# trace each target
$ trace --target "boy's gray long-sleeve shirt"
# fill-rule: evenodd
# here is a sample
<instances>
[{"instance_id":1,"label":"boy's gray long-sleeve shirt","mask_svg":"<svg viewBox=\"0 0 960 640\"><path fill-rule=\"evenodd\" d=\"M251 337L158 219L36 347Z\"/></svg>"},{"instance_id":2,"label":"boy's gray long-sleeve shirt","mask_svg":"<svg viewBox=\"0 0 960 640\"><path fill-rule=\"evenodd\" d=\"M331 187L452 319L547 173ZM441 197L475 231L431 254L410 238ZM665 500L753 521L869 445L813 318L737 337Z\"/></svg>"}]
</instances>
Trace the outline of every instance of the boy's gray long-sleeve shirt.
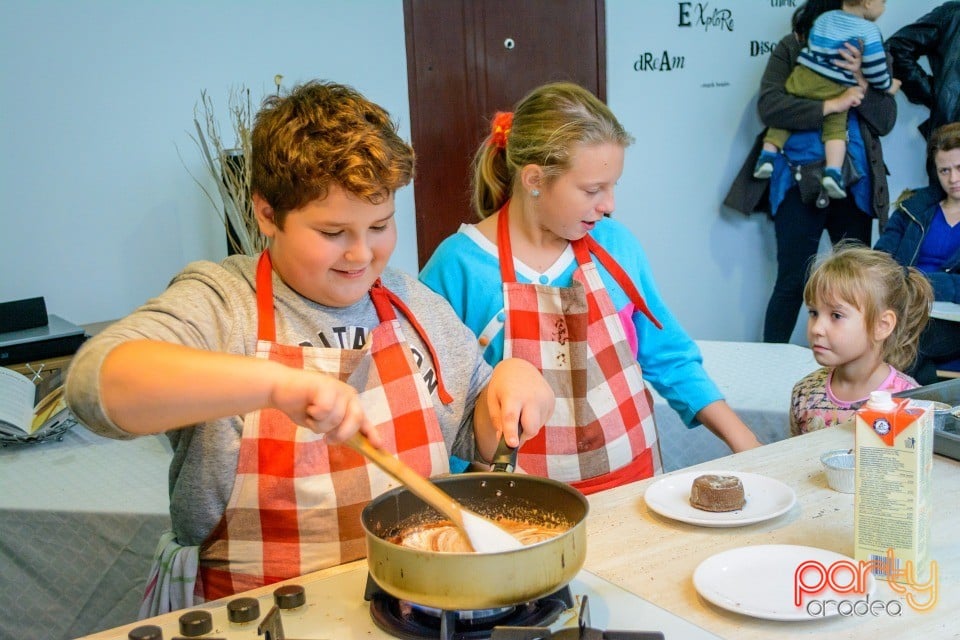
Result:
<instances>
[{"instance_id":1,"label":"boy's gray long-sleeve shirt","mask_svg":"<svg viewBox=\"0 0 960 640\"><path fill-rule=\"evenodd\" d=\"M100 368L109 350L126 341L142 339L158 340L211 351L254 356L257 342L257 317L255 282L257 258L233 255L222 263L194 262L175 277L166 291L85 343L73 359L66 385L68 403L78 418L96 434L119 439L135 437L113 425L100 400ZM435 364L420 337L399 309L397 314L403 333L431 393L448 451L468 461L476 458L472 419L475 399L489 381L492 369L483 359L475 337L458 319L446 301L410 276L389 268L382 275L382 283L404 301L428 335L439 360L443 382L454 399L450 405L443 405L437 397ZM172 524L180 545L200 545L224 512L234 483L243 416L232 416L167 432L174 451L169 474ZM365 343L367 332L380 323L369 296L347 308L326 307L301 297L273 274L277 341L284 344L357 349Z\"/></svg>"}]
</instances>

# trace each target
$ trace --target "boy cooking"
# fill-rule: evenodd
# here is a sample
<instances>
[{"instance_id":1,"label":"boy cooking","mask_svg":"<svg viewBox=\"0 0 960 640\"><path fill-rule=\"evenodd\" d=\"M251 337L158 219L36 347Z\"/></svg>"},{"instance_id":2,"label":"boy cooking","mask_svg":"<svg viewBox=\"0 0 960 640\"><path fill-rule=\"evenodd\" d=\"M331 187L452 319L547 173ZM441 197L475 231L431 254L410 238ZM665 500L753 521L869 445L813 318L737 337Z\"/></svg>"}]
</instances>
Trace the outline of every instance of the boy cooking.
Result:
<instances>
[{"instance_id":1,"label":"boy cooking","mask_svg":"<svg viewBox=\"0 0 960 640\"><path fill-rule=\"evenodd\" d=\"M393 194L413 178L413 151L399 136L387 112L347 86L313 81L267 101L255 120L251 158L253 203L260 229L270 242L260 257L232 256L221 263L194 262L177 275L164 292L86 343L74 360L67 381L68 402L79 418L95 432L115 439L165 432L173 445L170 482L172 532L161 538L141 615L155 615L362 557L365 548L359 513L372 498L395 484L351 449L335 445L359 430L426 476L448 472L448 455L488 461L501 434L512 447L535 435L553 410L554 395L535 367L521 360L504 361L493 370L485 363L473 337L444 300L407 275L386 266L396 243Z\"/></svg>"}]
</instances>

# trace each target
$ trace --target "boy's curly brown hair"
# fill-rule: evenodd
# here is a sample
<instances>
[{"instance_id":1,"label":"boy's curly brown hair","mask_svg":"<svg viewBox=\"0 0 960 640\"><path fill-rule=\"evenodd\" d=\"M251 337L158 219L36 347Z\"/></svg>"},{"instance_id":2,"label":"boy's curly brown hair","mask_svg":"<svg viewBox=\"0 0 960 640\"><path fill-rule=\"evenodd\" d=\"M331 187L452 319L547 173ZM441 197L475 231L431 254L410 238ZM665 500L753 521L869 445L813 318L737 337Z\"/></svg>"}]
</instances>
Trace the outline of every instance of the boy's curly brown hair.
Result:
<instances>
[{"instance_id":1,"label":"boy's curly brown hair","mask_svg":"<svg viewBox=\"0 0 960 640\"><path fill-rule=\"evenodd\" d=\"M251 182L252 192L264 198L274 211L276 224L281 228L286 214L314 200L325 198L332 183L376 205L412 180L414 172L414 153L411 147L398 136L396 124L385 110L349 86L328 82L312 81L295 87L287 95L268 97L256 116L252 133L252 153Z\"/></svg>"}]
</instances>

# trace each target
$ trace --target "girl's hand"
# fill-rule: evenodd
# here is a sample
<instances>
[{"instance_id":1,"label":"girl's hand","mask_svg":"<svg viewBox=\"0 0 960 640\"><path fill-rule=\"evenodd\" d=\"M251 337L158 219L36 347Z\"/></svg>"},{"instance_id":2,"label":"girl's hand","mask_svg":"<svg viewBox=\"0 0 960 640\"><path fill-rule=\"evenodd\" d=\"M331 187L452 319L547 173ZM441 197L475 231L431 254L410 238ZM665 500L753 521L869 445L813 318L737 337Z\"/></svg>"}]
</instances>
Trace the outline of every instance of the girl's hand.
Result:
<instances>
[{"instance_id":1,"label":"girl's hand","mask_svg":"<svg viewBox=\"0 0 960 640\"><path fill-rule=\"evenodd\" d=\"M540 372L529 362L516 358L510 358L502 361L495 367L486 391L486 403L492 425L498 433L502 433L508 445L514 448L537 435L545 422L552 416L555 405L555 394Z\"/></svg>"},{"instance_id":2,"label":"girl's hand","mask_svg":"<svg viewBox=\"0 0 960 640\"><path fill-rule=\"evenodd\" d=\"M707 405L696 414L697 419L712 432L723 440L733 452L737 453L761 446L756 436L744 422L738 417L724 400L718 400Z\"/></svg>"}]
</instances>

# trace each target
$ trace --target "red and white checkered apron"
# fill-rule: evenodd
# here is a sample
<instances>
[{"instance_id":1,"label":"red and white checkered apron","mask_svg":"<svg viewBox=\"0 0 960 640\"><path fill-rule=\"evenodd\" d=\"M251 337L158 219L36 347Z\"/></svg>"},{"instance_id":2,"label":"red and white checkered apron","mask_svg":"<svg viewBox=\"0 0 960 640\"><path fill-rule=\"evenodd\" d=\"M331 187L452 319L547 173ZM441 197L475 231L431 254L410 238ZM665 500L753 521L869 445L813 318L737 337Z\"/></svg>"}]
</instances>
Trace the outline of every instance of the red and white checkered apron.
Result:
<instances>
[{"instance_id":1,"label":"red and white checkered apron","mask_svg":"<svg viewBox=\"0 0 960 640\"><path fill-rule=\"evenodd\" d=\"M347 446L328 446L323 438L309 429L296 426L281 410L265 409L245 415L235 483L223 517L201 547L198 594L208 601L363 557L366 549L360 514L371 499L398 484ZM385 448L426 477L449 472L449 458L430 395L400 329L394 308L399 308L419 332L438 363L429 340L404 304L377 281L370 292L381 323L370 332L365 348L358 350L305 347L276 344L275 337L271 263L268 252L262 253L257 273L258 341L256 357L270 359L290 366L320 371L339 377L359 390L362 407L383 438ZM451 399L440 381L438 387L442 402Z\"/></svg>"},{"instance_id":2,"label":"red and white checkered apron","mask_svg":"<svg viewBox=\"0 0 960 640\"><path fill-rule=\"evenodd\" d=\"M517 283L508 228L509 201L498 213L498 246L505 307L504 357L518 357L537 365L557 395L556 412L536 437L521 445L517 466L525 472L570 483L586 494L651 476L662 471L650 394L645 385L640 367L629 346L621 320L603 284L591 254L601 261L631 298L635 307L660 327L629 277L609 254L588 235L571 243L578 265L569 288Z\"/></svg>"}]
</instances>

